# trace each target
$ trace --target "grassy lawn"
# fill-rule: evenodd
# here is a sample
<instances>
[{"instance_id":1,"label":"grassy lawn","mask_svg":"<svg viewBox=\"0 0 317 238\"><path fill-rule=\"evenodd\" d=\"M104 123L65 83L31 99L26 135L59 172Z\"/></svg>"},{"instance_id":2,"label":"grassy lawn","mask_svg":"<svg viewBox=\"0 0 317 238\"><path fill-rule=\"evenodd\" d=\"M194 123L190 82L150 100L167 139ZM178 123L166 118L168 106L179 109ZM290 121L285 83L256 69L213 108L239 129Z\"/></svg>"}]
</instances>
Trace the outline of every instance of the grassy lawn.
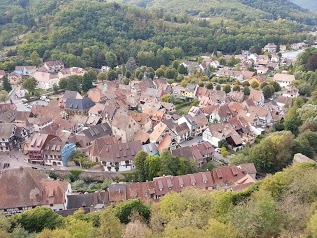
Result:
<instances>
[{"instance_id":1,"label":"grassy lawn","mask_svg":"<svg viewBox=\"0 0 317 238\"><path fill-rule=\"evenodd\" d=\"M177 110L177 114L182 115L187 114L192 106L188 105L190 106L186 106L181 108Z\"/></svg>"}]
</instances>

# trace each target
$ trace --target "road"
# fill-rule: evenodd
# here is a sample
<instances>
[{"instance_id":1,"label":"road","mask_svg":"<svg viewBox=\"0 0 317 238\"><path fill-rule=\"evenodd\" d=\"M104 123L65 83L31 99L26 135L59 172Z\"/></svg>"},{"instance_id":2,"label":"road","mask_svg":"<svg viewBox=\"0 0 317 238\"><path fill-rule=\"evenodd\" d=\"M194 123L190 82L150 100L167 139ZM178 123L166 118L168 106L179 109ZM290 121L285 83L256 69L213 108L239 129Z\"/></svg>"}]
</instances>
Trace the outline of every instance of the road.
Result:
<instances>
[{"instance_id":1,"label":"road","mask_svg":"<svg viewBox=\"0 0 317 238\"><path fill-rule=\"evenodd\" d=\"M24 104L25 104L22 100L22 98L20 98L16 97L16 92L18 92L21 88L21 86L17 86L12 88L14 89L13 93L10 96L10 100L16 105L17 109L17 111L30 111L31 109L26 107ZM33 105L35 102L38 106L39 105L47 106L48 103L44 101L40 100L35 100L37 101L33 101L29 104Z\"/></svg>"},{"instance_id":2,"label":"road","mask_svg":"<svg viewBox=\"0 0 317 238\"><path fill-rule=\"evenodd\" d=\"M198 136L200 137L195 137L191 140L188 140L187 142L187 140L181 143L180 144L181 147L186 147L190 146L195 145L200 141L202 140L202 136Z\"/></svg>"},{"instance_id":3,"label":"road","mask_svg":"<svg viewBox=\"0 0 317 238\"><path fill-rule=\"evenodd\" d=\"M70 167L52 166L46 166L28 163L24 160L25 155L20 151L14 150L16 151L4 152L0 152L0 171L6 170L9 169L14 169L22 167L31 167L35 169L42 170L57 170L55 171L62 170L82 170L88 172L101 172L101 170L82 169L81 167L75 166ZM10 163L10 167L5 169L3 167L4 163ZM112 172L104 172L107 173L114 173Z\"/></svg>"}]
</instances>

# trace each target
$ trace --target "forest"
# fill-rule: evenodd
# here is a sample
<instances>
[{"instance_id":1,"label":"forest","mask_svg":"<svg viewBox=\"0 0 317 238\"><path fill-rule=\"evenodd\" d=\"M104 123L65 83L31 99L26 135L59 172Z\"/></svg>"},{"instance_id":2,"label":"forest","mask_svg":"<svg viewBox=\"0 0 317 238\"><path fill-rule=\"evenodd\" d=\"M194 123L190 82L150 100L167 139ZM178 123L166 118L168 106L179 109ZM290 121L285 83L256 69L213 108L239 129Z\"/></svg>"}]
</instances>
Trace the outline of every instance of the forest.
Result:
<instances>
[{"instance_id":1,"label":"forest","mask_svg":"<svg viewBox=\"0 0 317 238\"><path fill-rule=\"evenodd\" d=\"M193 56L197 56L209 52L221 51L225 53L232 53L253 47L262 47L268 43L285 44L313 39L304 32L311 29L309 22L297 21L292 21L290 17L296 13L287 15L281 11L277 20L273 20L270 16L266 16L267 12L250 7L244 4L230 1L227 3L221 2L208 8L214 18L210 19L192 16L185 12L180 11L176 14L162 9L146 9L115 3L108 3L91 0L59 0L47 1L43 4L38 0L31 0L7 1L3 0L0 4L0 10L5 13L0 16L0 48L6 49L10 47L7 53L8 58L2 58L1 69L11 71L15 65L25 65L30 64L30 56L34 52L45 60L62 59L68 67L74 66L99 68L107 63L107 55L113 58L115 62L114 66L126 63L130 57L136 58L138 63L155 61L148 66L156 69L163 65L169 65L173 60ZM306 19L316 19L315 15L307 13L298 7L294 8L283 7L283 9L292 9ZM228 4L235 4L234 8L228 12ZM184 6L189 3L182 5L177 2L177 5ZM150 61L145 57L151 57ZM208 1L203 4L210 4Z\"/></svg>"},{"instance_id":2,"label":"forest","mask_svg":"<svg viewBox=\"0 0 317 238\"><path fill-rule=\"evenodd\" d=\"M186 189L179 193L172 193L168 194L155 203L144 202L138 199L134 199L111 205L101 211L86 214L80 209L73 215L64 218L45 207L39 207L11 217L0 216L0 236L4 238L8 237L21 238L52 238L88 238L92 237L101 238L183 238L191 237L228 238L240 238L297 237L313 238L317 237L317 212L316 208L317 194L317 169L315 163L304 163L291 166L274 175L269 176L242 192L226 192L222 191L206 192L196 189Z\"/></svg>"}]
</instances>

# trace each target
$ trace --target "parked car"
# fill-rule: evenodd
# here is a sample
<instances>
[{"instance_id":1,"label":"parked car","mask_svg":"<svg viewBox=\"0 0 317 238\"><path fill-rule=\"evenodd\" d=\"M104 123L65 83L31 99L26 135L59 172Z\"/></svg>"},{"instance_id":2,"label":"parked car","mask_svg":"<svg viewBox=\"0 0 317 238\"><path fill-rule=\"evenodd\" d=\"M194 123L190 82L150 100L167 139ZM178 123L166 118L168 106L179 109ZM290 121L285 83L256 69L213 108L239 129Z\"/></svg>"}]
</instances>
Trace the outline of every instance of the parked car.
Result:
<instances>
[{"instance_id":1,"label":"parked car","mask_svg":"<svg viewBox=\"0 0 317 238\"><path fill-rule=\"evenodd\" d=\"M221 153L221 149L220 148L216 148L215 150L217 153Z\"/></svg>"},{"instance_id":2,"label":"parked car","mask_svg":"<svg viewBox=\"0 0 317 238\"><path fill-rule=\"evenodd\" d=\"M187 138L188 142L189 140L193 140L195 138L191 137L189 137Z\"/></svg>"},{"instance_id":3,"label":"parked car","mask_svg":"<svg viewBox=\"0 0 317 238\"><path fill-rule=\"evenodd\" d=\"M41 100L46 101L44 100L48 98L45 96L41 96L40 99Z\"/></svg>"},{"instance_id":4,"label":"parked car","mask_svg":"<svg viewBox=\"0 0 317 238\"><path fill-rule=\"evenodd\" d=\"M45 99L44 101L48 103L50 102L50 99Z\"/></svg>"},{"instance_id":5,"label":"parked car","mask_svg":"<svg viewBox=\"0 0 317 238\"><path fill-rule=\"evenodd\" d=\"M205 141L203 140L199 140L198 143L203 143Z\"/></svg>"}]
</instances>

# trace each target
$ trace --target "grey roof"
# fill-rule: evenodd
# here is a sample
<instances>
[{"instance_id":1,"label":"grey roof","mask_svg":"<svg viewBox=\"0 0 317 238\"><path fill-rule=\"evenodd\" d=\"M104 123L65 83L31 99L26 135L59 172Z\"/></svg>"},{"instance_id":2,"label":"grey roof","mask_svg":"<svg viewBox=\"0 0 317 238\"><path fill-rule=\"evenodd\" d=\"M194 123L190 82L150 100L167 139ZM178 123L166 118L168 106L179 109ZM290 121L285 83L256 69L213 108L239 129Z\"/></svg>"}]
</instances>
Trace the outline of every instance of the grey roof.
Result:
<instances>
[{"instance_id":1,"label":"grey roof","mask_svg":"<svg viewBox=\"0 0 317 238\"><path fill-rule=\"evenodd\" d=\"M0 123L0 138L10 138L13 131L15 127L15 125L10 123Z\"/></svg>"},{"instance_id":2,"label":"grey roof","mask_svg":"<svg viewBox=\"0 0 317 238\"><path fill-rule=\"evenodd\" d=\"M142 146L142 150L150 155L155 155L159 153L157 147L155 143L151 143L143 145Z\"/></svg>"},{"instance_id":3,"label":"grey roof","mask_svg":"<svg viewBox=\"0 0 317 238\"><path fill-rule=\"evenodd\" d=\"M96 193L80 194L72 194L67 196L68 200L67 209L71 209L85 207L94 207L98 204L108 204L108 192L94 192Z\"/></svg>"},{"instance_id":4,"label":"grey roof","mask_svg":"<svg viewBox=\"0 0 317 238\"><path fill-rule=\"evenodd\" d=\"M75 99L79 96L77 95L81 96L80 95L77 91L72 91L66 90L63 95L63 98L71 98Z\"/></svg>"},{"instance_id":5,"label":"grey roof","mask_svg":"<svg viewBox=\"0 0 317 238\"><path fill-rule=\"evenodd\" d=\"M65 108L66 110L81 111L87 111L96 104L90 99L91 98L86 97L82 99L67 98L66 100L66 104Z\"/></svg>"},{"instance_id":6,"label":"grey roof","mask_svg":"<svg viewBox=\"0 0 317 238\"><path fill-rule=\"evenodd\" d=\"M99 138L103 137L104 136L111 135L112 133L111 127L110 127L108 123L101 123L103 124L98 124L87 129L82 131L83 134L85 134L85 136L93 140Z\"/></svg>"}]
</instances>

